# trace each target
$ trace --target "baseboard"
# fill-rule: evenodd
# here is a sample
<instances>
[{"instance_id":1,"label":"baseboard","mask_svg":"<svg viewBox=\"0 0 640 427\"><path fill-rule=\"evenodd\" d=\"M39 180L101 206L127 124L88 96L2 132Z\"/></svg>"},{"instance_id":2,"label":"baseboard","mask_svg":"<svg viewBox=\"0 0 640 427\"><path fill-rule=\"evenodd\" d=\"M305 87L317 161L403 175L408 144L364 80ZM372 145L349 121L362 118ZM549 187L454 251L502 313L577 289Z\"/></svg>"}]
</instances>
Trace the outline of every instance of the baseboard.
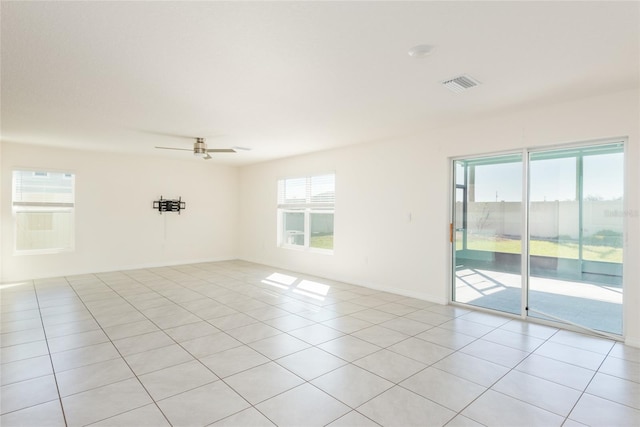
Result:
<instances>
[{"instance_id":1,"label":"baseboard","mask_svg":"<svg viewBox=\"0 0 640 427\"><path fill-rule=\"evenodd\" d=\"M297 271L300 273L313 275L322 278L333 281L341 282L366 288L379 291L392 293L403 296L444 305L448 305L448 299L439 297L427 293L411 291L405 289L388 286L373 285L369 283L365 283L348 277L344 277L327 274L327 272L320 273L305 271ZM295 271L290 268L283 266L275 266L260 260L256 260L245 258L239 258L240 260L253 263L289 271Z\"/></svg>"},{"instance_id":2,"label":"baseboard","mask_svg":"<svg viewBox=\"0 0 640 427\"><path fill-rule=\"evenodd\" d=\"M357 283L353 281L349 280L333 279L329 278L327 279L341 281L347 283L358 286L364 287L370 289L391 293L421 300L435 303L443 305L449 304L446 298L439 298L433 295L427 293L411 291L405 289L393 287L372 285L363 283Z\"/></svg>"},{"instance_id":3,"label":"baseboard","mask_svg":"<svg viewBox=\"0 0 640 427\"><path fill-rule=\"evenodd\" d=\"M196 259L157 262L153 262L138 264L119 265L111 267L87 269L75 269L61 273L41 274L27 278L4 280L1 283L5 284L19 282L60 277L64 277L105 273L116 271L127 271L143 269L192 264L211 262L229 261L239 259L235 256L227 256L223 257L216 257Z\"/></svg>"},{"instance_id":4,"label":"baseboard","mask_svg":"<svg viewBox=\"0 0 640 427\"><path fill-rule=\"evenodd\" d=\"M234 256L231 257L221 257L207 258L173 261L158 263L154 262L135 265L124 266L117 268L111 269L96 273L94 274L104 273L114 271L127 271L143 269L156 268L195 264L202 263L214 262L229 261L239 259Z\"/></svg>"},{"instance_id":5,"label":"baseboard","mask_svg":"<svg viewBox=\"0 0 640 427\"><path fill-rule=\"evenodd\" d=\"M625 344L626 345L637 348L640 348L640 338L636 337L626 337L624 342Z\"/></svg>"}]
</instances>

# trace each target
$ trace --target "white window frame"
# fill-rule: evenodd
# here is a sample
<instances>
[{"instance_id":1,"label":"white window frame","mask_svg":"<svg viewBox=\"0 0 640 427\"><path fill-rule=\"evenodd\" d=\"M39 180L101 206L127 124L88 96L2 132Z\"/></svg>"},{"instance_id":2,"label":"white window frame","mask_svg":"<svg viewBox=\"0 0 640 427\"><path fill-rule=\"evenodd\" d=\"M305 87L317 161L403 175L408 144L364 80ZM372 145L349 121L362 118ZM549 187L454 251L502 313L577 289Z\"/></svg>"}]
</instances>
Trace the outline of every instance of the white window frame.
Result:
<instances>
[{"instance_id":1,"label":"white window frame","mask_svg":"<svg viewBox=\"0 0 640 427\"><path fill-rule=\"evenodd\" d=\"M334 254L335 240L332 248L328 249L311 247L311 214L333 214L335 222L335 196L333 202L329 203L313 203L310 199L310 183L312 178L329 175L333 175L334 179L334 186L333 190L335 194L335 172L330 172L305 176L299 176L283 178L278 179L277 231L277 243L278 247L288 249L321 253L326 254ZM287 213L304 213L304 245L288 244L285 234L284 218ZM283 195L281 192L285 181L293 179L306 179L306 191L305 202L291 205L286 203L282 200ZM334 240L335 238L335 226L334 228Z\"/></svg>"},{"instance_id":2,"label":"white window frame","mask_svg":"<svg viewBox=\"0 0 640 427\"><path fill-rule=\"evenodd\" d=\"M15 168L12 171L11 190L12 188L12 209L14 240L13 245L14 255L30 255L53 254L68 252L73 252L75 249L75 180L76 176L75 172L66 170L64 171L49 169ZM39 249L18 249L18 214L27 212L32 213L57 213L64 212L69 214L71 223L69 240L69 244L64 246L43 248ZM14 174L15 172L24 173L32 173L36 176L48 176L50 173L63 174L63 180L73 180L71 196L71 202L32 202L18 201L15 199L16 195L16 184Z\"/></svg>"}]
</instances>

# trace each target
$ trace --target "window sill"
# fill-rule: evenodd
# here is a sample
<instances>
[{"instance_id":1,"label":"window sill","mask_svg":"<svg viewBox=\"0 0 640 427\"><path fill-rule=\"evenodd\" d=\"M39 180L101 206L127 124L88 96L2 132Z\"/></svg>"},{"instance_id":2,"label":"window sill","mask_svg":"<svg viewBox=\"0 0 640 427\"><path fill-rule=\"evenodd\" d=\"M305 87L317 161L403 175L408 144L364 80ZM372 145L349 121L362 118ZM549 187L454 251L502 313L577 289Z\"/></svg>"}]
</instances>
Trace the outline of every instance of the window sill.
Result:
<instances>
[{"instance_id":1,"label":"window sill","mask_svg":"<svg viewBox=\"0 0 640 427\"><path fill-rule=\"evenodd\" d=\"M277 247L281 249L294 250L292 251L311 253L325 255L334 255L334 250L315 248L309 248L302 246L290 245L282 244Z\"/></svg>"},{"instance_id":2,"label":"window sill","mask_svg":"<svg viewBox=\"0 0 640 427\"><path fill-rule=\"evenodd\" d=\"M76 250L73 248L57 248L55 249L50 249L28 250L15 250L13 253L14 256L19 256L40 255L48 255L57 254L70 253Z\"/></svg>"}]
</instances>

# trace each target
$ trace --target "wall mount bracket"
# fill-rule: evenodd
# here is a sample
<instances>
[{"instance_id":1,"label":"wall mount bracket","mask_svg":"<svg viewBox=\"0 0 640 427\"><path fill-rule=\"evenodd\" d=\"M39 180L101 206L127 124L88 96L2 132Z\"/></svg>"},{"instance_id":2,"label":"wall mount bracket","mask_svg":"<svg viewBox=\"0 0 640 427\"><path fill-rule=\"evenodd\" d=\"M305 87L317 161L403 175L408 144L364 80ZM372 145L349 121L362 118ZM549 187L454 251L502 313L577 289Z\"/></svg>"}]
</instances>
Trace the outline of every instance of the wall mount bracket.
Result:
<instances>
[{"instance_id":1,"label":"wall mount bracket","mask_svg":"<svg viewBox=\"0 0 640 427\"><path fill-rule=\"evenodd\" d=\"M153 202L153 209L158 210L161 215L164 212L178 212L180 215L180 211L186 208L186 202L181 201L181 197L178 199L165 199L161 196L159 200Z\"/></svg>"}]
</instances>

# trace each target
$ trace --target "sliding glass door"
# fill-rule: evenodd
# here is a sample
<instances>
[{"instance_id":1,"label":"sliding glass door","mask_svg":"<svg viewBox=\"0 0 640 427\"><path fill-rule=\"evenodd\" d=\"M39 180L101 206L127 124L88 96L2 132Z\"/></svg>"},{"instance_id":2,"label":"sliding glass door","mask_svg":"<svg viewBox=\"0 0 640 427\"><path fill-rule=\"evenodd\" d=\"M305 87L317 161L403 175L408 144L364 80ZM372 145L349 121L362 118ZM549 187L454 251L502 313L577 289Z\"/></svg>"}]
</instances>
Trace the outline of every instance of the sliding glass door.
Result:
<instances>
[{"instance_id":1,"label":"sliding glass door","mask_svg":"<svg viewBox=\"0 0 640 427\"><path fill-rule=\"evenodd\" d=\"M624 155L622 143L557 150L524 151L520 154L454 160L454 202L452 228L453 280L452 301L509 313L578 325L594 330L617 334L622 334L622 311L623 177Z\"/></svg>"},{"instance_id":2,"label":"sliding glass door","mask_svg":"<svg viewBox=\"0 0 640 427\"><path fill-rule=\"evenodd\" d=\"M522 178L522 154L486 158L455 160L455 206L454 223L455 233L451 236L455 240L454 251L454 301L511 313L519 314L521 310L521 282Z\"/></svg>"},{"instance_id":3,"label":"sliding glass door","mask_svg":"<svg viewBox=\"0 0 640 427\"><path fill-rule=\"evenodd\" d=\"M611 145L529 153L529 271L528 315L545 319L564 321L600 331L622 334L622 275L623 223L621 213L623 209L623 182L624 158L622 143Z\"/></svg>"}]
</instances>

